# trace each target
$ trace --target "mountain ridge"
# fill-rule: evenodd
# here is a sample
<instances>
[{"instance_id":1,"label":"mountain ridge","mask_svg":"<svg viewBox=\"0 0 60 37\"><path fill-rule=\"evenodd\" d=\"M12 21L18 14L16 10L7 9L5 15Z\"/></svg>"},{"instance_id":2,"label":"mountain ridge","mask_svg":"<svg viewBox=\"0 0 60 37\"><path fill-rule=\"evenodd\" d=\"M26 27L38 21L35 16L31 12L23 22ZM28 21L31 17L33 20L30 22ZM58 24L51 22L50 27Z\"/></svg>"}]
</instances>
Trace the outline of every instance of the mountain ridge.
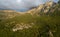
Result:
<instances>
[{"instance_id":1,"label":"mountain ridge","mask_svg":"<svg viewBox=\"0 0 60 37\"><path fill-rule=\"evenodd\" d=\"M39 16L45 14L52 13L56 10L55 9L59 9L60 11L60 8L58 8L58 4L54 2L50 1L51 2L47 2L44 4L42 4L37 7L25 12L18 12L14 10L0 10L0 13L4 14L8 14L5 16L10 17L12 18L13 15L14 17L17 16L28 14L32 15L32 16L36 15ZM55 8L55 7L56 7L57 8Z\"/></svg>"}]
</instances>

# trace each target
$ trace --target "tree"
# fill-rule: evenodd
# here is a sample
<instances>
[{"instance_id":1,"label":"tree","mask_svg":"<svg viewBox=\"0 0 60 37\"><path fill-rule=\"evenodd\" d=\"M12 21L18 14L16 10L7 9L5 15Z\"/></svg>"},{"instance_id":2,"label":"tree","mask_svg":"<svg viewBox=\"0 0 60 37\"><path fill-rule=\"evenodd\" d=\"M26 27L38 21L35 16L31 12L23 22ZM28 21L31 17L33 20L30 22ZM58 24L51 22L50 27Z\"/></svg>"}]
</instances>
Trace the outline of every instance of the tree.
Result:
<instances>
[{"instance_id":1,"label":"tree","mask_svg":"<svg viewBox=\"0 0 60 37\"><path fill-rule=\"evenodd\" d=\"M60 5L60 0L58 2Z\"/></svg>"}]
</instances>

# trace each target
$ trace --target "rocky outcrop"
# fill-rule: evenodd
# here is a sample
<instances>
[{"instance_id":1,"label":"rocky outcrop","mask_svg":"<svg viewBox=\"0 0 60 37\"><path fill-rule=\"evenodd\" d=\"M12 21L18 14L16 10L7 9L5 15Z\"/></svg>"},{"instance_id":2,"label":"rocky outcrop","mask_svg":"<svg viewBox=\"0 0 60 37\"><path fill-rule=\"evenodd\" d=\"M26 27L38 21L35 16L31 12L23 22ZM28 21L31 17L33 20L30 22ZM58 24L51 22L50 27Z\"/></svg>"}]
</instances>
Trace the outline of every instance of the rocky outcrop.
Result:
<instances>
[{"instance_id":1,"label":"rocky outcrop","mask_svg":"<svg viewBox=\"0 0 60 37\"><path fill-rule=\"evenodd\" d=\"M21 24L17 24L12 28L12 32L13 30L14 32L20 30L32 28L33 25L34 27L34 23L27 24L23 23L19 23Z\"/></svg>"},{"instance_id":2,"label":"rocky outcrop","mask_svg":"<svg viewBox=\"0 0 60 37\"><path fill-rule=\"evenodd\" d=\"M32 15L36 14L37 15L41 13L41 12L46 13L48 13L49 12L51 8L56 6L56 3L51 1L49 2L47 2L44 4L39 5L38 7L28 11L26 12L29 13Z\"/></svg>"}]
</instances>

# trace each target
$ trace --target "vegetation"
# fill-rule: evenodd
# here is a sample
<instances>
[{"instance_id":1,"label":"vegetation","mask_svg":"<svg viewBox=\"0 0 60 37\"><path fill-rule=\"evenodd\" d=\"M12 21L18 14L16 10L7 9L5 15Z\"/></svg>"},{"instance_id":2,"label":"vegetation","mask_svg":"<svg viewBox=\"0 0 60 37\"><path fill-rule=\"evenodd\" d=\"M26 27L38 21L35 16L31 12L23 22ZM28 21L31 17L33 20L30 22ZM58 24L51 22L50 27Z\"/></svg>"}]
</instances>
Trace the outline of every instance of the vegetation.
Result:
<instances>
[{"instance_id":1,"label":"vegetation","mask_svg":"<svg viewBox=\"0 0 60 37\"><path fill-rule=\"evenodd\" d=\"M33 16L29 14L28 14L17 16L13 18L8 19L0 20L0 37L60 37L60 10L59 12L56 8L55 12L51 13L50 12L47 16L46 14L42 16ZM28 23L26 24L34 23L34 26L31 28L27 29L19 30L15 32L12 31L12 29L15 25L16 24L18 23ZM15 21L14 23L10 23L14 21ZM48 15L49 15L49 16L48 17Z\"/></svg>"}]
</instances>

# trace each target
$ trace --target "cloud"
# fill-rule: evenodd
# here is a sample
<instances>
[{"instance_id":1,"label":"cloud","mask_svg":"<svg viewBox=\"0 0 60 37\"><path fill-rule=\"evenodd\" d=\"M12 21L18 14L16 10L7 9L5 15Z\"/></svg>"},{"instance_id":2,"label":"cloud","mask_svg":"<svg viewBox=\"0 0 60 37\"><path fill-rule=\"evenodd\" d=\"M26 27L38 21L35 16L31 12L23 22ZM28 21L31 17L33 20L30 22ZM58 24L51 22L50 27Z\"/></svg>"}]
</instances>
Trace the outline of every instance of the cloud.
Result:
<instances>
[{"instance_id":1,"label":"cloud","mask_svg":"<svg viewBox=\"0 0 60 37\"><path fill-rule=\"evenodd\" d=\"M48 0L0 0L0 8L6 8L10 9L21 10L19 11L23 10L22 11L24 10L25 11L32 7L33 7L37 6L46 2ZM56 1L58 0L53 0Z\"/></svg>"}]
</instances>

